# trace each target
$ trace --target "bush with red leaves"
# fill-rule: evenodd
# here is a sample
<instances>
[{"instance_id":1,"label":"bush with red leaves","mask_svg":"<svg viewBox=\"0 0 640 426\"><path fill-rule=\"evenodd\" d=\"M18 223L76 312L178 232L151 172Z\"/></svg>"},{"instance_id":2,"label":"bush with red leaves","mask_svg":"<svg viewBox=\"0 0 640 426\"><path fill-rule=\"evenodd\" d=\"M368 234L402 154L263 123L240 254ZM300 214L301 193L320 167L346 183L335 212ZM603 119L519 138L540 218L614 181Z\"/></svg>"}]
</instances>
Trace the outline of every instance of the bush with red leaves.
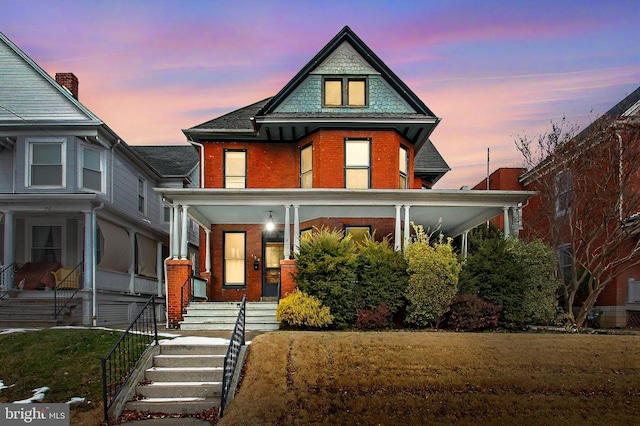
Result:
<instances>
[{"instance_id":1,"label":"bush with red leaves","mask_svg":"<svg viewBox=\"0 0 640 426\"><path fill-rule=\"evenodd\" d=\"M375 308L371 308L363 311L357 311L357 317L355 327L360 330L379 330L388 328L389 325L390 311L384 303Z\"/></svg>"},{"instance_id":2,"label":"bush with red leaves","mask_svg":"<svg viewBox=\"0 0 640 426\"><path fill-rule=\"evenodd\" d=\"M455 331L479 331L497 328L499 316L502 307L486 301L478 296L469 294L463 294L455 297L450 305L449 310L445 315L443 323L444 328L452 329Z\"/></svg>"}]
</instances>

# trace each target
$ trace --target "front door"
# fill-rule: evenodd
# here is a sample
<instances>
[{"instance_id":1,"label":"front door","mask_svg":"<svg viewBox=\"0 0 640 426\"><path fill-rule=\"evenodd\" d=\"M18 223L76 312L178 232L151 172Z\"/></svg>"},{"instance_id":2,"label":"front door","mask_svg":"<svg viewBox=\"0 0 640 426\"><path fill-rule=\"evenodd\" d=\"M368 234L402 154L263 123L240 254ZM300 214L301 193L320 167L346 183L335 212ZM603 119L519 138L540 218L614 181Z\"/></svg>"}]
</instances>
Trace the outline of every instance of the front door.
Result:
<instances>
[{"instance_id":1,"label":"front door","mask_svg":"<svg viewBox=\"0 0 640 426\"><path fill-rule=\"evenodd\" d=\"M284 257L284 247L283 238L280 232L274 232L263 237L263 267L262 298L279 298L280 286L280 262Z\"/></svg>"}]
</instances>

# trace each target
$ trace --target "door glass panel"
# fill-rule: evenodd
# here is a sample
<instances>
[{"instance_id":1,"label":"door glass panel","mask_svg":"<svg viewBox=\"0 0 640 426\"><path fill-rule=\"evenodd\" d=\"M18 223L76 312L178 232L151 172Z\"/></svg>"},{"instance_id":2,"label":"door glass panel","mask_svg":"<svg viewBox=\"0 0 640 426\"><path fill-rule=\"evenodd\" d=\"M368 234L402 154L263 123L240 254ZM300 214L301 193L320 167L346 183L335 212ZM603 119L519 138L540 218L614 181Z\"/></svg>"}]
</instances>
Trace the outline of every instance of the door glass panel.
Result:
<instances>
[{"instance_id":1,"label":"door glass panel","mask_svg":"<svg viewBox=\"0 0 640 426\"><path fill-rule=\"evenodd\" d=\"M267 243L265 250L265 264L267 268L280 268L280 261L284 259L284 245L281 243Z\"/></svg>"}]
</instances>

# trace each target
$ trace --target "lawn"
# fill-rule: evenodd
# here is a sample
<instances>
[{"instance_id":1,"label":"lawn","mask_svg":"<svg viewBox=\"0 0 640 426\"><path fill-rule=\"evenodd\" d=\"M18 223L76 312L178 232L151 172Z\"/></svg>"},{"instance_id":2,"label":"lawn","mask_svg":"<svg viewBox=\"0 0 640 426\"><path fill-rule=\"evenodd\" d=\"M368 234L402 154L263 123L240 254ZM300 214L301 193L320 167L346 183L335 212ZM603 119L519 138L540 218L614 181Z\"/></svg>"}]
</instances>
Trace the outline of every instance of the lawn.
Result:
<instances>
[{"instance_id":1,"label":"lawn","mask_svg":"<svg viewBox=\"0 0 640 426\"><path fill-rule=\"evenodd\" d=\"M640 336L618 335L409 332L275 332L257 336L251 343L241 387L218 425L349 425L502 424L553 425L594 423L599 424L637 424L640 418Z\"/></svg>"},{"instance_id":2,"label":"lawn","mask_svg":"<svg viewBox=\"0 0 640 426\"><path fill-rule=\"evenodd\" d=\"M123 333L119 331L80 329L45 329L47 330L20 332L0 335L0 378L8 388L0 391L0 402L7 403L32 397L32 389L46 386L50 388L42 402L63 403L68 401L73 397L86 397L85 403L71 405L71 425L98 425L103 418L101 360L109 351Z\"/></svg>"}]
</instances>

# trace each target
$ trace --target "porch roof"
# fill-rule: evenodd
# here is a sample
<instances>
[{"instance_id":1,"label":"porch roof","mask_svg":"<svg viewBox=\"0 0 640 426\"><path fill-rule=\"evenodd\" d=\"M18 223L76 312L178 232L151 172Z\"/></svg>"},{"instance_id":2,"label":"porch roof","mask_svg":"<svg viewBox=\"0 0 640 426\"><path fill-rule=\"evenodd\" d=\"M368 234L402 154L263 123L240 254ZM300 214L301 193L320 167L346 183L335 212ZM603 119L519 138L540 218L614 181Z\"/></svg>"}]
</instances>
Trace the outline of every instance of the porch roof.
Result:
<instances>
[{"instance_id":1,"label":"porch roof","mask_svg":"<svg viewBox=\"0 0 640 426\"><path fill-rule=\"evenodd\" d=\"M438 227L445 235L454 237L503 213L505 208L515 208L535 195L535 191L517 191L433 190L394 190L389 189L367 190L338 189L211 189L153 188L168 204L188 206L188 214L202 226L208 229L214 224L254 224L265 223L271 210L275 223L285 223L285 206L299 206L299 222L320 218L396 218L396 206L409 206L410 220L432 230Z\"/></svg>"}]
</instances>

